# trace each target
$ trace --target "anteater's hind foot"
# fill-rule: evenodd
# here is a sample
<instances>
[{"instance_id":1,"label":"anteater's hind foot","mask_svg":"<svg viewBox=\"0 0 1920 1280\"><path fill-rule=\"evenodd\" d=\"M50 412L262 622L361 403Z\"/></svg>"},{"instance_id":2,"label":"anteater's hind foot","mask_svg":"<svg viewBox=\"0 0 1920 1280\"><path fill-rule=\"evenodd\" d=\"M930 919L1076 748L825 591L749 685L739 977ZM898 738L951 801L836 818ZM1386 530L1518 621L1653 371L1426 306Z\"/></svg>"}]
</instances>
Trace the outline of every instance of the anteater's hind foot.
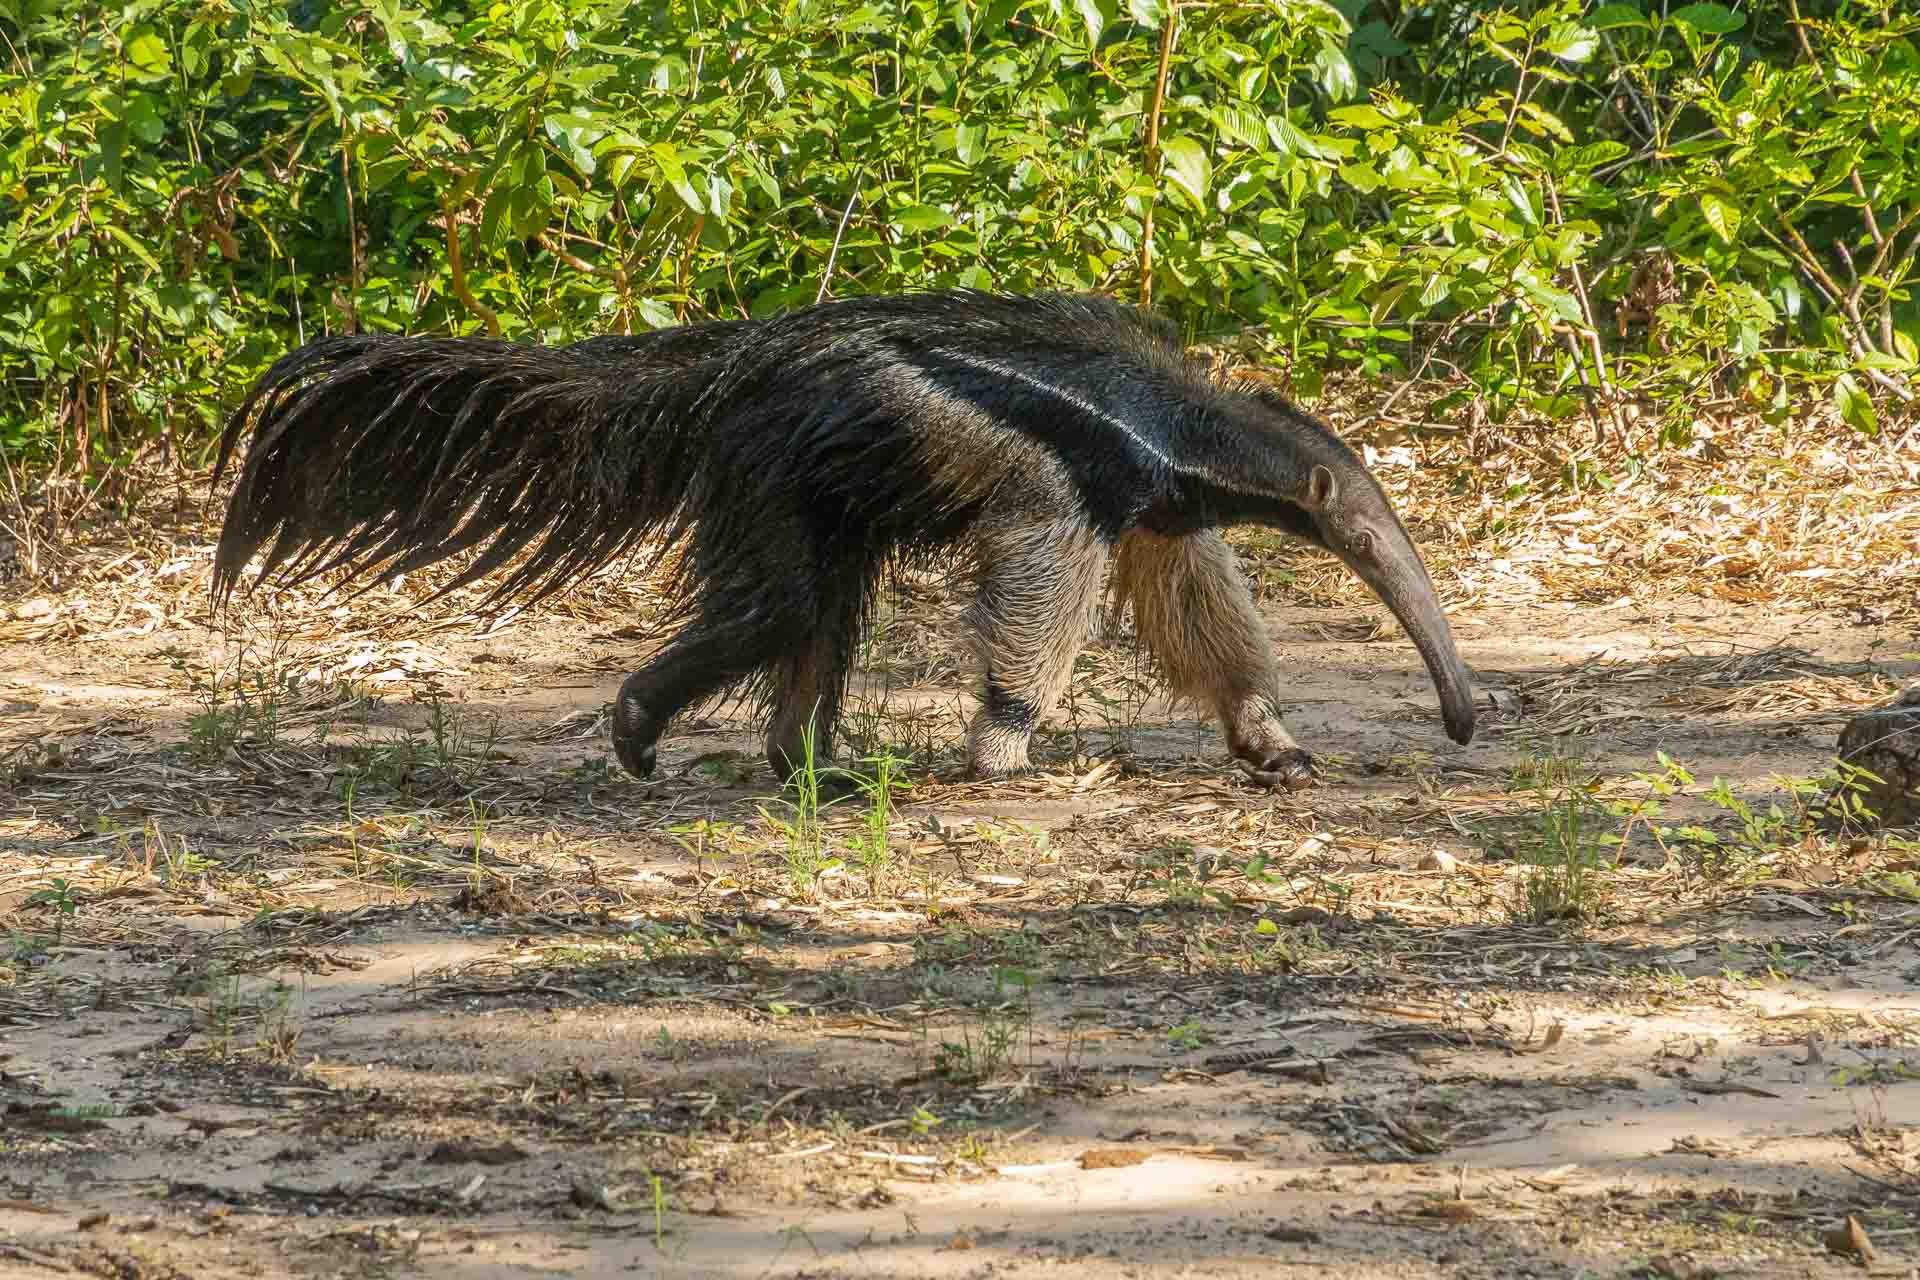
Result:
<instances>
[{"instance_id":1,"label":"anteater's hind foot","mask_svg":"<svg viewBox=\"0 0 1920 1280\"><path fill-rule=\"evenodd\" d=\"M781 784L793 787L809 769L822 795L847 795L858 789L858 780L833 765L838 720L862 620L863 602L874 569L868 564L842 566L829 580L839 589L822 595L809 609L813 624L802 632L810 638L772 664L773 685L772 710L766 741L766 759Z\"/></svg>"},{"instance_id":2,"label":"anteater's hind foot","mask_svg":"<svg viewBox=\"0 0 1920 1280\"><path fill-rule=\"evenodd\" d=\"M1068 684L1074 660L1085 640L1098 607L1101 582L1109 557L1105 541L1076 519L1063 517L1050 521L1028 519L989 523L979 532L979 582L968 620L984 675L979 708L969 729L969 773L975 777L1003 777L1028 771L1031 736Z\"/></svg>"}]
</instances>

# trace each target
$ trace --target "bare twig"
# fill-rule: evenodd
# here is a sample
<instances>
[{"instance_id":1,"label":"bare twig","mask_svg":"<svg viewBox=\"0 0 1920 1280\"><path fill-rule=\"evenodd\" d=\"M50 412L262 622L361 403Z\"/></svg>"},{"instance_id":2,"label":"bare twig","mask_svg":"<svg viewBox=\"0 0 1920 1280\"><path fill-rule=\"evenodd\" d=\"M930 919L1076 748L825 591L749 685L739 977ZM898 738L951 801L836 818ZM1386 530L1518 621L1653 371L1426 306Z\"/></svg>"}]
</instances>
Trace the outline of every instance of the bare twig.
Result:
<instances>
[{"instance_id":1,"label":"bare twig","mask_svg":"<svg viewBox=\"0 0 1920 1280\"><path fill-rule=\"evenodd\" d=\"M1569 265L1575 294L1581 310L1586 339L1600 390L1608 399L1615 432L1623 439L1626 433L1612 389L1595 316L1579 264L1575 262ZM1543 183L1551 214L1556 224L1564 225L1565 220L1555 184L1548 176ZM1605 431L1597 414L1593 395L1588 391L1585 373L1582 368L1581 377L1589 414L1594 424L1597 442L1605 440ZM1566 335L1567 344L1578 368L1581 358L1570 335Z\"/></svg>"},{"instance_id":2,"label":"bare twig","mask_svg":"<svg viewBox=\"0 0 1920 1280\"><path fill-rule=\"evenodd\" d=\"M1176 37L1179 5L1169 2L1162 30L1156 83L1147 114L1144 170L1152 186L1146 204L1140 248L1140 299L1142 307L1151 305L1155 205L1157 201L1160 155L1159 128L1171 66L1171 59Z\"/></svg>"},{"instance_id":3,"label":"bare twig","mask_svg":"<svg viewBox=\"0 0 1920 1280\"><path fill-rule=\"evenodd\" d=\"M1848 183L1859 201L1865 226L1877 252L1867 272L1859 272L1843 242L1836 242L1854 284L1843 299L1843 308L1855 328L1855 356L1862 354L1869 334L1877 329L1878 349L1884 354L1894 353L1893 288L1884 288L1877 314L1877 326L1869 326L1859 310L1869 279L1879 275L1894 251L1898 238L1920 210L1901 218L1890 234L1882 229L1875 205L1869 196L1857 163L1849 169ZM1831 92L1833 87L1825 65L1812 46L1798 0L1789 0L1791 23L1802 54L1824 88ZM1866 371L1873 380L1906 403L1914 398L1903 382L1874 369ZM1919 235L1899 260L1904 262L1920 244ZM1805 246L1796 233L1796 242Z\"/></svg>"},{"instance_id":4,"label":"bare twig","mask_svg":"<svg viewBox=\"0 0 1920 1280\"><path fill-rule=\"evenodd\" d=\"M340 159L346 210L349 247L349 288L344 299L345 322L349 333L358 333L360 329L355 298L363 278L362 248L351 172L351 146L343 143L340 152Z\"/></svg>"},{"instance_id":5,"label":"bare twig","mask_svg":"<svg viewBox=\"0 0 1920 1280\"><path fill-rule=\"evenodd\" d=\"M1792 17L1792 26L1803 55L1825 88L1831 91L1832 85L1824 64L1816 55L1806 31L1806 23L1800 11L1798 0L1789 0L1789 7ZM1871 237L1877 247L1885 243L1873 206L1867 195L1857 164L1849 172L1849 183L1861 201L1865 221Z\"/></svg>"},{"instance_id":6,"label":"bare twig","mask_svg":"<svg viewBox=\"0 0 1920 1280\"><path fill-rule=\"evenodd\" d=\"M460 232L454 198L450 193L443 197L443 213L446 230L450 281L455 294L468 309L481 319L491 336L498 337L502 334L499 318L496 312L473 295L467 281L462 257Z\"/></svg>"},{"instance_id":7,"label":"bare twig","mask_svg":"<svg viewBox=\"0 0 1920 1280\"><path fill-rule=\"evenodd\" d=\"M842 211L828 257L816 295L816 304L824 301L827 295L838 252L853 208L859 199L860 184L864 177L864 163L855 173L847 201Z\"/></svg>"}]
</instances>

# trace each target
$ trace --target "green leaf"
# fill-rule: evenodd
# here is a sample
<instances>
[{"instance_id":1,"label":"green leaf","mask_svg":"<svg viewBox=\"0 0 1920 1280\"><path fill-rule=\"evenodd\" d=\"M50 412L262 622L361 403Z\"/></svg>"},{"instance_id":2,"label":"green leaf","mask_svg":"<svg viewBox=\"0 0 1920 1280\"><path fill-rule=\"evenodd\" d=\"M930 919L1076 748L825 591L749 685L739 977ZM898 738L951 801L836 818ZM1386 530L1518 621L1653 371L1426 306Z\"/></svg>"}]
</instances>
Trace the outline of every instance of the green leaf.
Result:
<instances>
[{"instance_id":1,"label":"green leaf","mask_svg":"<svg viewBox=\"0 0 1920 1280\"><path fill-rule=\"evenodd\" d=\"M1358 94L1358 80L1344 50L1332 44L1325 44L1313 59L1316 76L1324 92L1334 101L1347 101Z\"/></svg>"},{"instance_id":2,"label":"green leaf","mask_svg":"<svg viewBox=\"0 0 1920 1280\"><path fill-rule=\"evenodd\" d=\"M1517 282L1524 293L1571 327L1580 328L1586 323L1577 300L1570 291L1560 289L1528 279L1522 279Z\"/></svg>"},{"instance_id":3,"label":"green leaf","mask_svg":"<svg viewBox=\"0 0 1920 1280\"><path fill-rule=\"evenodd\" d=\"M705 204L700 195L690 182L677 149L670 144L662 142L653 144L651 150L661 176L687 207L696 214L705 212Z\"/></svg>"},{"instance_id":4,"label":"green leaf","mask_svg":"<svg viewBox=\"0 0 1920 1280\"><path fill-rule=\"evenodd\" d=\"M1647 27L1649 22L1646 16L1634 5L1614 3L1602 5L1588 19L1589 25L1596 30L1607 30L1628 27Z\"/></svg>"},{"instance_id":5,"label":"green leaf","mask_svg":"<svg viewBox=\"0 0 1920 1280\"><path fill-rule=\"evenodd\" d=\"M1582 63L1591 58L1598 46L1598 35L1595 29L1572 23L1559 23L1551 27L1540 46L1543 51L1565 62Z\"/></svg>"},{"instance_id":6,"label":"green leaf","mask_svg":"<svg viewBox=\"0 0 1920 1280\"><path fill-rule=\"evenodd\" d=\"M1264 121L1258 112L1239 104L1228 104L1215 109L1214 116L1221 132L1230 143L1255 149L1264 149L1268 141Z\"/></svg>"},{"instance_id":7,"label":"green leaf","mask_svg":"<svg viewBox=\"0 0 1920 1280\"><path fill-rule=\"evenodd\" d=\"M592 148L606 132L605 128L593 120L575 113L561 113L546 116L543 122L544 130L560 152L584 175L591 177L596 169L596 161Z\"/></svg>"},{"instance_id":8,"label":"green leaf","mask_svg":"<svg viewBox=\"0 0 1920 1280\"><path fill-rule=\"evenodd\" d=\"M1357 162L1342 163L1338 169L1341 178L1362 194L1370 194L1382 185L1382 177L1372 166Z\"/></svg>"},{"instance_id":9,"label":"green leaf","mask_svg":"<svg viewBox=\"0 0 1920 1280\"><path fill-rule=\"evenodd\" d=\"M1833 388L1833 398L1843 420L1864 434L1872 435L1878 433L1874 407L1871 400L1851 373L1843 373L1836 377Z\"/></svg>"},{"instance_id":10,"label":"green leaf","mask_svg":"<svg viewBox=\"0 0 1920 1280\"><path fill-rule=\"evenodd\" d=\"M1501 177L1501 186L1509 204L1528 226L1537 226L1539 222L1539 215L1534 205L1531 191L1516 175L1508 174Z\"/></svg>"},{"instance_id":11,"label":"green leaf","mask_svg":"<svg viewBox=\"0 0 1920 1280\"><path fill-rule=\"evenodd\" d=\"M1724 243L1732 243L1742 222L1739 208L1713 192L1702 192L1699 197L1702 215L1708 224Z\"/></svg>"},{"instance_id":12,"label":"green leaf","mask_svg":"<svg viewBox=\"0 0 1920 1280\"><path fill-rule=\"evenodd\" d=\"M166 126L161 114L161 105L151 94L135 91L127 95L125 120L129 133L135 140L150 145L156 145L162 142L166 134Z\"/></svg>"},{"instance_id":13,"label":"green leaf","mask_svg":"<svg viewBox=\"0 0 1920 1280\"><path fill-rule=\"evenodd\" d=\"M1267 129L1275 150L1288 156L1321 160L1337 160L1345 153L1342 149L1330 144L1334 140L1307 134L1294 125L1286 116L1276 114L1267 117Z\"/></svg>"},{"instance_id":14,"label":"green leaf","mask_svg":"<svg viewBox=\"0 0 1920 1280\"><path fill-rule=\"evenodd\" d=\"M1226 183L1216 186L1216 205L1223 212L1228 212L1246 205L1250 201L1269 193L1269 186L1265 179L1247 171L1243 170L1233 175Z\"/></svg>"},{"instance_id":15,"label":"green leaf","mask_svg":"<svg viewBox=\"0 0 1920 1280\"><path fill-rule=\"evenodd\" d=\"M1008 24L1027 0L992 0L983 6L981 14L975 25L976 36L990 41L1004 36Z\"/></svg>"},{"instance_id":16,"label":"green leaf","mask_svg":"<svg viewBox=\"0 0 1920 1280\"><path fill-rule=\"evenodd\" d=\"M1564 123L1552 112L1531 102L1521 104L1517 118L1526 123L1531 133L1548 135L1563 143L1571 144L1574 136Z\"/></svg>"},{"instance_id":17,"label":"green leaf","mask_svg":"<svg viewBox=\"0 0 1920 1280\"><path fill-rule=\"evenodd\" d=\"M971 165L979 158L986 134L986 125L962 125L955 130L954 151L956 156L962 164Z\"/></svg>"},{"instance_id":18,"label":"green leaf","mask_svg":"<svg viewBox=\"0 0 1920 1280\"><path fill-rule=\"evenodd\" d=\"M708 207L715 217L724 220L730 215L735 188L725 175L716 172L708 175Z\"/></svg>"},{"instance_id":19,"label":"green leaf","mask_svg":"<svg viewBox=\"0 0 1920 1280\"><path fill-rule=\"evenodd\" d=\"M1203 208L1211 176L1211 163L1207 152L1200 142L1187 135L1178 135L1161 140L1162 170L1173 183L1186 193L1197 207Z\"/></svg>"},{"instance_id":20,"label":"green leaf","mask_svg":"<svg viewBox=\"0 0 1920 1280\"><path fill-rule=\"evenodd\" d=\"M955 225L955 219L945 210L929 205L916 205L904 208L893 214L889 221L892 226L902 232L913 233L939 229Z\"/></svg>"},{"instance_id":21,"label":"green leaf","mask_svg":"<svg viewBox=\"0 0 1920 1280\"><path fill-rule=\"evenodd\" d=\"M1089 46L1097 45L1104 29L1106 18L1097 0L1076 0L1076 6L1086 30Z\"/></svg>"},{"instance_id":22,"label":"green leaf","mask_svg":"<svg viewBox=\"0 0 1920 1280\"><path fill-rule=\"evenodd\" d=\"M1746 16L1715 3L1697 3L1672 11L1668 16L1668 20L1683 25L1703 34L1722 35L1742 29L1746 24Z\"/></svg>"},{"instance_id":23,"label":"green leaf","mask_svg":"<svg viewBox=\"0 0 1920 1280\"><path fill-rule=\"evenodd\" d=\"M163 38L150 27L141 26L125 41L126 56L136 71L148 78L164 77L171 73L173 64L172 56Z\"/></svg>"},{"instance_id":24,"label":"green leaf","mask_svg":"<svg viewBox=\"0 0 1920 1280\"><path fill-rule=\"evenodd\" d=\"M203 20L197 20L189 24L181 43L181 58L183 70L188 77L197 78L205 71L216 39L213 24Z\"/></svg>"},{"instance_id":25,"label":"green leaf","mask_svg":"<svg viewBox=\"0 0 1920 1280\"><path fill-rule=\"evenodd\" d=\"M40 337L42 348L50 359L58 360L65 354L76 326L73 299L57 294L46 299L35 327Z\"/></svg>"},{"instance_id":26,"label":"green leaf","mask_svg":"<svg viewBox=\"0 0 1920 1280\"><path fill-rule=\"evenodd\" d=\"M176 284L165 286L155 291L153 298L156 310L178 327L183 329L194 323L195 313L192 294L186 286Z\"/></svg>"},{"instance_id":27,"label":"green leaf","mask_svg":"<svg viewBox=\"0 0 1920 1280\"><path fill-rule=\"evenodd\" d=\"M1630 148L1611 139L1597 142L1558 148L1551 153L1551 170L1555 175L1589 174L1626 156Z\"/></svg>"},{"instance_id":28,"label":"green leaf","mask_svg":"<svg viewBox=\"0 0 1920 1280\"><path fill-rule=\"evenodd\" d=\"M1128 0L1128 12L1135 22L1148 27L1159 28L1165 21L1165 9L1162 0Z\"/></svg>"},{"instance_id":29,"label":"green leaf","mask_svg":"<svg viewBox=\"0 0 1920 1280\"><path fill-rule=\"evenodd\" d=\"M150 269L156 272L161 272L161 265L148 248L117 223L109 223L106 228L111 237L118 241Z\"/></svg>"},{"instance_id":30,"label":"green leaf","mask_svg":"<svg viewBox=\"0 0 1920 1280\"><path fill-rule=\"evenodd\" d=\"M1372 104L1361 104L1335 108L1326 113L1328 121L1360 129L1372 129L1392 127L1395 122Z\"/></svg>"},{"instance_id":31,"label":"green leaf","mask_svg":"<svg viewBox=\"0 0 1920 1280\"><path fill-rule=\"evenodd\" d=\"M661 329L674 327L679 324L679 319L673 310L664 303L652 298L641 298L636 301L636 309L644 323L652 329Z\"/></svg>"},{"instance_id":32,"label":"green leaf","mask_svg":"<svg viewBox=\"0 0 1920 1280\"><path fill-rule=\"evenodd\" d=\"M124 160L127 143L127 129L122 124L103 126L98 133L96 146L99 153L103 176L110 188L116 191L121 190L124 174Z\"/></svg>"}]
</instances>

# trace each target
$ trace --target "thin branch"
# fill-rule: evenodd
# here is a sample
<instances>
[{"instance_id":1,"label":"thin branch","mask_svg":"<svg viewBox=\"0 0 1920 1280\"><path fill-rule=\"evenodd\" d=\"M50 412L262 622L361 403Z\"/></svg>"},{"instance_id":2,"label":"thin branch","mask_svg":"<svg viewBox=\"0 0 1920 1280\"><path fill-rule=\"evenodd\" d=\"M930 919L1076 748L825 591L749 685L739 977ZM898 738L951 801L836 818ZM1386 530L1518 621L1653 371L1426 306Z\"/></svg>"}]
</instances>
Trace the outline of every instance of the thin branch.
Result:
<instances>
[{"instance_id":1,"label":"thin branch","mask_svg":"<svg viewBox=\"0 0 1920 1280\"><path fill-rule=\"evenodd\" d=\"M349 289L345 302L345 317L348 333L358 333L360 329L355 296L362 283L364 270L361 241L354 194L350 157L352 149L350 143L341 147L340 158L345 199L349 245Z\"/></svg>"},{"instance_id":2,"label":"thin branch","mask_svg":"<svg viewBox=\"0 0 1920 1280\"><path fill-rule=\"evenodd\" d=\"M1159 128L1169 78L1178 20L1178 3L1169 3L1161 35L1157 79L1147 115L1144 167L1150 186L1143 222L1143 232L1140 247L1140 300L1143 307L1151 305L1155 205L1157 201L1160 160Z\"/></svg>"},{"instance_id":3,"label":"thin branch","mask_svg":"<svg viewBox=\"0 0 1920 1280\"><path fill-rule=\"evenodd\" d=\"M842 211L816 296L816 305L825 300L837 257L852 210L859 198L860 184L864 177L865 167L864 162L855 173L847 202Z\"/></svg>"},{"instance_id":4,"label":"thin branch","mask_svg":"<svg viewBox=\"0 0 1920 1280\"><path fill-rule=\"evenodd\" d=\"M1916 204L1915 208L1903 217L1888 235L1868 267L1868 275L1881 276L1890 264L1890 259L1897 263L1912 259L1920 249L1920 231L1909 241L1906 247L1895 259L1895 251L1898 238L1909 228L1920 222L1920 204Z\"/></svg>"},{"instance_id":5,"label":"thin branch","mask_svg":"<svg viewBox=\"0 0 1920 1280\"><path fill-rule=\"evenodd\" d=\"M1612 419L1617 438L1624 440L1627 433L1606 361L1595 315L1580 267L1574 262L1570 267L1576 297L1580 305L1584 321L1584 332L1600 389L1607 399L1608 416ZM1596 417L1595 424L1597 442L1604 438L1604 431ZM1587 397L1589 413L1593 413L1594 408L1591 397ZM1560 218L1557 198L1554 199L1555 217Z\"/></svg>"},{"instance_id":6,"label":"thin branch","mask_svg":"<svg viewBox=\"0 0 1920 1280\"><path fill-rule=\"evenodd\" d=\"M443 198L443 213L446 230L450 281L455 294L470 311L481 319L491 336L500 338L502 330L497 313L473 295L467 281L462 257L460 232L453 199L450 194Z\"/></svg>"},{"instance_id":7,"label":"thin branch","mask_svg":"<svg viewBox=\"0 0 1920 1280\"><path fill-rule=\"evenodd\" d=\"M1806 24L1799 7L1799 0L1789 0L1793 28L1803 54L1826 90L1832 93L1832 85L1824 65L1816 55L1806 32ZM1875 210L1867 195L1859 169L1857 164L1850 169L1849 183L1861 201L1865 222L1876 247L1882 247L1887 241L1879 226Z\"/></svg>"},{"instance_id":8,"label":"thin branch","mask_svg":"<svg viewBox=\"0 0 1920 1280\"><path fill-rule=\"evenodd\" d=\"M624 287L627 273L619 267L607 267L583 259L566 248L551 231L541 231L535 237L536 241L567 266L580 273L611 280ZM581 240L601 248L606 248L584 237L562 232L569 239Z\"/></svg>"},{"instance_id":9,"label":"thin branch","mask_svg":"<svg viewBox=\"0 0 1920 1280\"><path fill-rule=\"evenodd\" d=\"M1805 239L1791 221L1782 216L1780 225L1792 242L1803 267L1818 279L1830 293L1846 317L1854 322L1864 332L1854 298L1850 291L1843 289L1826 269ZM1754 224L1765 235L1779 243L1762 221ZM1861 341L1857 334L1854 341Z\"/></svg>"}]
</instances>

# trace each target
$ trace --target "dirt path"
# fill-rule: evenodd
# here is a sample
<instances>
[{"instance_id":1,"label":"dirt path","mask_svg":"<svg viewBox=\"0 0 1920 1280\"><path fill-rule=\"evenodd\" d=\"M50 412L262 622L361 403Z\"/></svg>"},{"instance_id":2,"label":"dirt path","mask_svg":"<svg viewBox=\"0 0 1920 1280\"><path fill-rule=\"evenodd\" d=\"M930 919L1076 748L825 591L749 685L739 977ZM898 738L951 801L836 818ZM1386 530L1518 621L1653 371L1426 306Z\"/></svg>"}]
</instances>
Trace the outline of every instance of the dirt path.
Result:
<instances>
[{"instance_id":1,"label":"dirt path","mask_svg":"<svg viewBox=\"0 0 1920 1280\"><path fill-rule=\"evenodd\" d=\"M902 595L871 658L853 728L916 755L896 813L830 809L814 842L774 796L749 727L718 710L678 728L648 783L611 769L597 713L645 642L646 596L604 583L489 633L386 592L354 608L289 596L238 639L204 616L205 530L188 526L115 569L107 547L65 588L12 598L0 712L8 764L0 864L0 1276L1190 1276L1840 1276L1860 1269L1822 1239L1851 1214L1875 1247L1872 1274L1912 1275L1920 1248L1920 850L1898 838L1815 831L1774 776L1819 775L1841 720L1920 675L1920 638L1843 612L1644 591L1596 599L1477 600L1455 618L1491 709L1473 747L1447 742L1420 662L1379 608L1274 595L1269 630L1299 694L1291 725L1324 766L1317 790L1277 797L1241 785L1210 730L1161 704L1128 636L1094 644L1027 780L971 785L953 772L965 681L951 660L951 601L932 585ZM1666 849L1613 807L1645 798L1663 751L1698 779L1668 803ZM1707 794L1716 774L1759 809L1748 822Z\"/></svg>"}]
</instances>

